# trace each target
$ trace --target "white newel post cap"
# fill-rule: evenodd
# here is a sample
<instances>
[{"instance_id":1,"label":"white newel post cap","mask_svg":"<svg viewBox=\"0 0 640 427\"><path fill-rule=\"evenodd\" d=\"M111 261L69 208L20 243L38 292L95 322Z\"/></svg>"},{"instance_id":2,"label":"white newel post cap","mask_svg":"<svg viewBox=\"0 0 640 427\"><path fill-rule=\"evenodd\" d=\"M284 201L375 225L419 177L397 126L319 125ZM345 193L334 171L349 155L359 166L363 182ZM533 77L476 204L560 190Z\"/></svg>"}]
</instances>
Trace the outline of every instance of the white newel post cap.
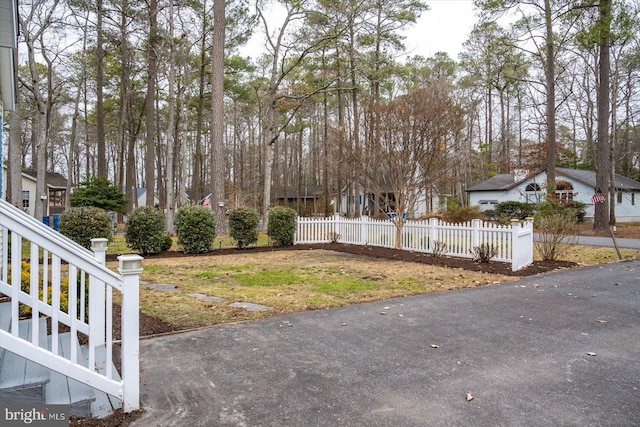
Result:
<instances>
[{"instance_id":1,"label":"white newel post cap","mask_svg":"<svg viewBox=\"0 0 640 427\"><path fill-rule=\"evenodd\" d=\"M104 238L95 238L91 239L91 248L94 252L98 251L99 252L106 251L108 246L108 239Z\"/></svg>"},{"instance_id":2,"label":"white newel post cap","mask_svg":"<svg viewBox=\"0 0 640 427\"><path fill-rule=\"evenodd\" d=\"M125 255L121 255L118 257L119 263L119 272L123 275L140 274L142 271L142 261L144 258L139 255L133 254L129 254Z\"/></svg>"}]
</instances>

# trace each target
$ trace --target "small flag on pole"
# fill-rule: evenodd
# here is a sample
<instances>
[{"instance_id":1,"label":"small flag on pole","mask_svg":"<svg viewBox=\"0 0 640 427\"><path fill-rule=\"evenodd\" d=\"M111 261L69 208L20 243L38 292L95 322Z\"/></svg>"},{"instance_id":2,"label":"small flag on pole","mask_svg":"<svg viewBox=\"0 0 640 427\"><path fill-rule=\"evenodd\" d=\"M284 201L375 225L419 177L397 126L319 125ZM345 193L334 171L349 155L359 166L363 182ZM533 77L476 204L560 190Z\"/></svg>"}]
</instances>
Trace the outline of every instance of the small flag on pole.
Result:
<instances>
[{"instance_id":1,"label":"small flag on pole","mask_svg":"<svg viewBox=\"0 0 640 427\"><path fill-rule=\"evenodd\" d=\"M212 193L210 193L203 199L202 204L202 206L206 206L205 207L209 206L211 199Z\"/></svg>"},{"instance_id":2,"label":"small flag on pole","mask_svg":"<svg viewBox=\"0 0 640 427\"><path fill-rule=\"evenodd\" d=\"M594 204L597 203L604 203L606 199L605 200L605 195L603 194L599 188L598 188L592 197L592 201Z\"/></svg>"}]
</instances>

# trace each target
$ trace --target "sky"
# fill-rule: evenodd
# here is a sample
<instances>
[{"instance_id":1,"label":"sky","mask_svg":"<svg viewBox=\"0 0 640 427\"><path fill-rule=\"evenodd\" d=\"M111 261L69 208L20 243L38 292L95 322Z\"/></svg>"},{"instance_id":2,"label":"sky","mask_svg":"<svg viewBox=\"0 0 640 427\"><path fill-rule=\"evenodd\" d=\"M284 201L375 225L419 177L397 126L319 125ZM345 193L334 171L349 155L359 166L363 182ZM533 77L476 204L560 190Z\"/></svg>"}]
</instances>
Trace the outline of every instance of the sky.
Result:
<instances>
[{"instance_id":1,"label":"sky","mask_svg":"<svg viewBox=\"0 0 640 427\"><path fill-rule=\"evenodd\" d=\"M439 51L445 51L455 60L462 49L462 45L467 39L476 21L473 0L426 0L430 10L423 12L417 23L403 33L407 36L405 43L407 50L407 55L419 55L429 58ZM265 39L258 27L251 40L241 51L243 55L256 56L261 50ZM279 15L272 9L269 13Z\"/></svg>"},{"instance_id":2,"label":"sky","mask_svg":"<svg viewBox=\"0 0 640 427\"><path fill-rule=\"evenodd\" d=\"M440 50L446 52L455 60L462 49L462 45L468 38L473 26L477 21L472 0L426 0L430 10L422 13L418 22L406 32L405 45L410 56L419 55L426 57L430 57Z\"/></svg>"}]
</instances>

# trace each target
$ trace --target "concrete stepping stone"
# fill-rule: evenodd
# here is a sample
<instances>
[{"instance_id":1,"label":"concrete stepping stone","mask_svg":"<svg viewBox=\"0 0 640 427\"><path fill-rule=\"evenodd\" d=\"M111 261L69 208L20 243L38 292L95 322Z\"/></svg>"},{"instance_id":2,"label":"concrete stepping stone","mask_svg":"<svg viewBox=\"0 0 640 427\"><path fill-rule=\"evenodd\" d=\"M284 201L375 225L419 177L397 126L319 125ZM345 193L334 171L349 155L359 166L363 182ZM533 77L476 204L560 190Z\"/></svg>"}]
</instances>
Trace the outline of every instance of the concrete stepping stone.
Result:
<instances>
[{"instance_id":1,"label":"concrete stepping stone","mask_svg":"<svg viewBox=\"0 0 640 427\"><path fill-rule=\"evenodd\" d=\"M206 302L222 302L226 299L219 297L211 296L203 294L197 293L190 293L187 295Z\"/></svg>"},{"instance_id":2,"label":"concrete stepping stone","mask_svg":"<svg viewBox=\"0 0 640 427\"><path fill-rule=\"evenodd\" d=\"M146 286L148 287L147 288L161 291L168 292L180 293L181 291L180 289L176 288L176 285L170 284L150 284Z\"/></svg>"},{"instance_id":3,"label":"concrete stepping stone","mask_svg":"<svg viewBox=\"0 0 640 427\"><path fill-rule=\"evenodd\" d=\"M273 309L270 307L258 304L251 303L245 302L235 302L228 305L231 307L243 308L249 311L267 311Z\"/></svg>"}]
</instances>

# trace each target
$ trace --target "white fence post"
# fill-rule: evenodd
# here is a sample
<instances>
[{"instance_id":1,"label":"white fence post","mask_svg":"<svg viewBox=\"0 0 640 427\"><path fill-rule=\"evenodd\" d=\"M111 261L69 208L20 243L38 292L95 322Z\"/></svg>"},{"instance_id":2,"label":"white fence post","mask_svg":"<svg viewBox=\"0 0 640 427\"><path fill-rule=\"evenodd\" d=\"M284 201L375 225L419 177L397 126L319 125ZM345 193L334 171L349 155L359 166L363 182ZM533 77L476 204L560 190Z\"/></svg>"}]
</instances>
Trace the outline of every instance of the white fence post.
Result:
<instances>
[{"instance_id":1,"label":"white fence post","mask_svg":"<svg viewBox=\"0 0 640 427\"><path fill-rule=\"evenodd\" d=\"M511 239L511 244L512 248L511 255L512 271L516 271L519 267L518 266L518 261L520 257L520 252L523 250L518 246L520 246L518 237L521 226L519 219L511 219L511 232L512 230Z\"/></svg>"},{"instance_id":2,"label":"white fence post","mask_svg":"<svg viewBox=\"0 0 640 427\"><path fill-rule=\"evenodd\" d=\"M434 252L436 248L436 242L438 238L438 232L437 228L439 221L437 218L430 218L429 221L429 237L428 252L433 253L435 253Z\"/></svg>"},{"instance_id":3,"label":"white fence post","mask_svg":"<svg viewBox=\"0 0 640 427\"><path fill-rule=\"evenodd\" d=\"M122 338L122 366L123 396L123 412L130 412L139 409L140 380L139 375L139 277L142 271L141 262L143 258L138 255L122 255L118 257L119 263L119 271L123 278L122 309L121 318Z\"/></svg>"},{"instance_id":4,"label":"white fence post","mask_svg":"<svg viewBox=\"0 0 640 427\"><path fill-rule=\"evenodd\" d=\"M473 219L472 222L472 240L471 249L475 248L480 246L480 229L482 225L482 221L479 219Z\"/></svg>"},{"instance_id":5,"label":"white fence post","mask_svg":"<svg viewBox=\"0 0 640 427\"><path fill-rule=\"evenodd\" d=\"M366 245L368 244L368 223L369 217L363 214L360 218L360 233L361 239L360 237L361 244Z\"/></svg>"},{"instance_id":6,"label":"white fence post","mask_svg":"<svg viewBox=\"0 0 640 427\"><path fill-rule=\"evenodd\" d=\"M98 280L92 276L89 280L89 322L90 338L89 342L95 347L97 347L105 344L105 320L106 316L105 297L106 288L104 282ZM108 246L108 239L104 238L95 238L91 240L91 248L97 261L104 266L106 261L106 254Z\"/></svg>"}]
</instances>

